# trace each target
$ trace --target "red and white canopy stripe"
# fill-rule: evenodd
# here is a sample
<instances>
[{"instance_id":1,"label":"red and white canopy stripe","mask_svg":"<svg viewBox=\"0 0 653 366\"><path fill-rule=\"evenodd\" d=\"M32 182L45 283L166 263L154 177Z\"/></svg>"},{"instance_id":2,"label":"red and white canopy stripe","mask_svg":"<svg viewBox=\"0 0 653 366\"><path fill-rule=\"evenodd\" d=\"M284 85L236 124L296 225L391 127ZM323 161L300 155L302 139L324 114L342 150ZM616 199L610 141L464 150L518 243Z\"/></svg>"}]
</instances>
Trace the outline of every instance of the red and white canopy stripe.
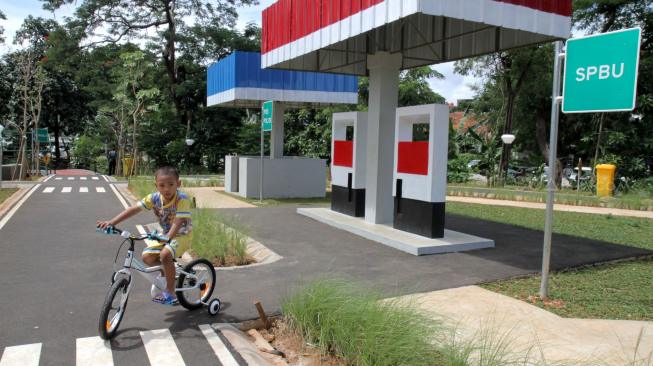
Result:
<instances>
[{"instance_id":1,"label":"red and white canopy stripe","mask_svg":"<svg viewBox=\"0 0 653 366\"><path fill-rule=\"evenodd\" d=\"M569 37L571 24L571 0L280 0L263 11L262 66L314 70L360 73L360 67L352 67L355 63L363 60L355 54L370 53L369 42L373 43L373 51L412 51L404 67L410 67L468 57L504 49ZM329 56L322 55L322 60L306 56L325 50ZM345 60L332 60L340 58L332 52L349 53ZM424 47L432 49L440 47L442 54L432 50L424 54ZM480 43L493 43L490 47L474 45Z\"/></svg>"}]
</instances>

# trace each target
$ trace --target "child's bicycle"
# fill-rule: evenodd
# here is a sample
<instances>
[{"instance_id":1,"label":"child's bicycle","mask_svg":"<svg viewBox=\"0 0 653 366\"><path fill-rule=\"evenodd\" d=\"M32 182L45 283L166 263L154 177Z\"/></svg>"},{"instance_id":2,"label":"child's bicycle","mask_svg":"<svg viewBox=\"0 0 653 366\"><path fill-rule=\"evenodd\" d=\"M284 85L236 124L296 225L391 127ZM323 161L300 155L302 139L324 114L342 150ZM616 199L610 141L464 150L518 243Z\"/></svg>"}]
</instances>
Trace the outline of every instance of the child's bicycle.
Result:
<instances>
[{"instance_id":1,"label":"child's bicycle","mask_svg":"<svg viewBox=\"0 0 653 366\"><path fill-rule=\"evenodd\" d=\"M114 227L110 227L102 231L108 234L119 234L124 240L117 252L114 262L114 272L111 279L111 286L107 294L101 310L99 322L99 332L101 337L106 340L111 339L116 333L121 321L124 316L129 294L132 287L132 268L152 283L152 296L165 289L166 282L165 277L159 276L162 266L145 267L144 263L134 256L134 250L135 242L147 239L158 240L166 239L154 232L139 236L134 236L127 231L121 230ZM196 259L182 267L179 263L175 262L176 276L176 285L175 292L180 305L189 310L194 310L206 305L210 315L215 315L220 311L221 303L219 299L209 301L215 286L216 273L213 266L207 259ZM121 248L128 240L130 244L122 269L116 270L115 265Z\"/></svg>"}]
</instances>

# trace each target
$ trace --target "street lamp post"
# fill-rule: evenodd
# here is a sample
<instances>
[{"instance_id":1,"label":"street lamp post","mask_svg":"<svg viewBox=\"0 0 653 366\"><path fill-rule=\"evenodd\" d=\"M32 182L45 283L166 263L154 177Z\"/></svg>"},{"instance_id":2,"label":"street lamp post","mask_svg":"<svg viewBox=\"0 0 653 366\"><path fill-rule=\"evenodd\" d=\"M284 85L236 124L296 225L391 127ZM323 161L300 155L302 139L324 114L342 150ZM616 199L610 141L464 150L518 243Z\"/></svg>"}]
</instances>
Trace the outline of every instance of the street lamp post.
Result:
<instances>
[{"instance_id":1,"label":"street lamp post","mask_svg":"<svg viewBox=\"0 0 653 366\"><path fill-rule=\"evenodd\" d=\"M507 153L503 154L502 155L502 161L501 167L502 169L504 163L506 167L505 172L501 170L500 174L504 177L502 179L502 183L505 184L505 181L507 177L509 167L510 147L514 141L516 137L512 134L503 134L501 137L502 142L508 146L503 150Z\"/></svg>"},{"instance_id":2,"label":"street lamp post","mask_svg":"<svg viewBox=\"0 0 653 366\"><path fill-rule=\"evenodd\" d=\"M191 138L186 138L185 141L186 144L189 148L189 154L190 152L190 147L194 144L195 140ZM189 167L188 174L191 175L191 171L190 158L189 160L189 164L188 169Z\"/></svg>"}]
</instances>

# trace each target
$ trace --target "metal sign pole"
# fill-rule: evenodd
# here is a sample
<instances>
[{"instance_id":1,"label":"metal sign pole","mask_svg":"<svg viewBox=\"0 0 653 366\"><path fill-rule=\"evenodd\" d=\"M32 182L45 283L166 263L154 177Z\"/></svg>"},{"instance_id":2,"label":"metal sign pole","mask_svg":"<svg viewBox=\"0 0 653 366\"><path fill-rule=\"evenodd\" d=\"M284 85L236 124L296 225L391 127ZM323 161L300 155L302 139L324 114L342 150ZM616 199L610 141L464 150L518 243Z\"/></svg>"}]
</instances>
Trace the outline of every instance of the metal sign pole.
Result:
<instances>
[{"instance_id":1,"label":"metal sign pole","mask_svg":"<svg viewBox=\"0 0 653 366\"><path fill-rule=\"evenodd\" d=\"M262 203L263 197L263 177L264 171L263 167L264 161L264 129L263 124L264 126L263 118L261 118L260 141L260 179L259 186L260 188L259 203Z\"/></svg>"},{"instance_id":2,"label":"metal sign pole","mask_svg":"<svg viewBox=\"0 0 653 366\"><path fill-rule=\"evenodd\" d=\"M561 99L560 94L561 75L562 65L561 59L565 56L562 52L562 41L556 41L554 49L554 67L551 116L551 125L549 153L546 216L543 247L542 276L540 290L540 298L548 298L548 281L550 264L551 248L551 243L554 199L557 155L558 125Z\"/></svg>"}]
</instances>

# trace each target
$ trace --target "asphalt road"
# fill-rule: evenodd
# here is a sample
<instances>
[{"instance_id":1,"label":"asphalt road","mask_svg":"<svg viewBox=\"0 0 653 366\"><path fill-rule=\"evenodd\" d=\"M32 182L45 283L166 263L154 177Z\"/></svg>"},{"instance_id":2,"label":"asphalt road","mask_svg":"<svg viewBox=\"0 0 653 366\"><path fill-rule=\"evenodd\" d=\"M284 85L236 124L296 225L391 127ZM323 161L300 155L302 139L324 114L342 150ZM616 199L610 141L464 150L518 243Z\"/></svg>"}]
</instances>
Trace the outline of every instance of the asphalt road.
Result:
<instances>
[{"instance_id":1,"label":"asphalt road","mask_svg":"<svg viewBox=\"0 0 653 366\"><path fill-rule=\"evenodd\" d=\"M451 288L538 272L541 268L542 232L498 223L447 215L447 228L495 240L496 248L466 252L416 257L296 214L296 206L220 210L223 216L231 217L248 229L251 236L284 258L269 265L218 271L215 295L223 301L224 309L218 317L210 317L204 309L190 312L178 307L169 308L150 302L148 282L137 276L120 332L109 346L113 365L165 365L159 362L152 362L151 345L142 334L163 329L169 332L168 343L155 353L174 356L189 365L220 365L200 327L207 324L251 319L258 316L252 302L260 299L268 313L278 313L284 296L312 278L339 277L376 289L389 296ZM97 339L99 311L112 275L113 261L121 239L94 232L95 220L110 218L124 208L105 179L56 177L40 185L0 231L0 265L2 277L0 284L0 350L4 350L0 366L23 365L28 363L5 363L8 352L18 346L39 345L37 365L73 365L87 340ZM622 258L650 255L651 251L569 236L554 234L551 264L552 270ZM154 221L149 213L143 213L123 225L124 229L136 231L135 225ZM80 192L80 187L87 187L89 192ZM63 193L64 187L70 187L70 193Z\"/></svg>"},{"instance_id":2,"label":"asphalt road","mask_svg":"<svg viewBox=\"0 0 653 366\"><path fill-rule=\"evenodd\" d=\"M98 341L98 320L101 306L110 282L115 254L121 241L119 237L100 234L95 231L96 219L109 219L124 208L103 176L74 177L56 176L41 184L0 230L0 265L2 276L0 283L0 351L4 350L0 366L27 365L35 359L37 365L61 365L92 364L76 360L85 352L99 354L92 349L85 349L85 340ZM110 357L115 365L151 365L155 353L171 360L180 356L187 365L219 365L220 362L198 326L219 322L221 317L210 317L204 309L190 312L180 307L168 307L152 303L149 296L149 283L137 275L120 331L110 343ZM156 342L145 342L141 332L148 332L168 328L170 337L164 337L162 349L156 349ZM136 232L135 224L154 221L147 212L122 225L125 229ZM18 361L12 363L12 357L19 357ZM237 361L242 364L242 359L236 355ZM102 363L96 356L93 362ZM144 347L145 343L151 344L152 348Z\"/></svg>"}]
</instances>

